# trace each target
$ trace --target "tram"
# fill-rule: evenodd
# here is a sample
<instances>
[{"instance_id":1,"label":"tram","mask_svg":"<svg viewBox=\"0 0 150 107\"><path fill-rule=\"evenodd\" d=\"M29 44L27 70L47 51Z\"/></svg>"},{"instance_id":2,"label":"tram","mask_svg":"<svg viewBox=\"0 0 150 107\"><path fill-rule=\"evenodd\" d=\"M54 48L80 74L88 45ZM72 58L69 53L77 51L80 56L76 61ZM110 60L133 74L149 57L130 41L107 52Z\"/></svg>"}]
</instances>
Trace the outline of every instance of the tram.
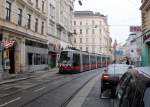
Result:
<instances>
[{"instance_id":1,"label":"tram","mask_svg":"<svg viewBox=\"0 0 150 107\"><path fill-rule=\"evenodd\" d=\"M59 60L58 65L59 69L59 73L77 73L86 71L95 69L103 67L105 67L110 64L111 60L111 57L106 55L91 53L87 53L89 52L82 51L75 49L68 49L61 51Z\"/></svg>"}]
</instances>

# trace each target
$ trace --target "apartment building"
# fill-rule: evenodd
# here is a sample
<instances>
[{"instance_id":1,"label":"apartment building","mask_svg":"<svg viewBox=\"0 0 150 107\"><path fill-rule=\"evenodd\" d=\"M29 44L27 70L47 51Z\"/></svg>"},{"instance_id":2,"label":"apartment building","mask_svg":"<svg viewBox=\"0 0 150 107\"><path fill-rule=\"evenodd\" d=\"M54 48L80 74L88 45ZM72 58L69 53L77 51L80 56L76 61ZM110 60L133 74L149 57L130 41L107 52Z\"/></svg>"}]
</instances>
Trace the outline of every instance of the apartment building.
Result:
<instances>
[{"instance_id":1,"label":"apartment building","mask_svg":"<svg viewBox=\"0 0 150 107\"><path fill-rule=\"evenodd\" d=\"M94 53L103 54L111 54L110 48L111 50L111 44L112 40L110 36L109 35L109 29L107 21L107 16L105 16L97 12L98 13L95 13L91 11L75 11L74 14L73 26L74 32L74 47L75 47L83 51L86 51Z\"/></svg>"},{"instance_id":2,"label":"apartment building","mask_svg":"<svg viewBox=\"0 0 150 107\"><path fill-rule=\"evenodd\" d=\"M143 43L142 58L142 65L146 66L150 65L150 0L141 0L142 5L141 6L140 8L142 17L142 31Z\"/></svg>"},{"instance_id":3,"label":"apartment building","mask_svg":"<svg viewBox=\"0 0 150 107\"><path fill-rule=\"evenodd\" d=\"M46 24L47 14L47 0L0 0L0 38L1 44L0 57L1 61L0 64L2 69L0 70L8 70L10 74L11 73L18 73L27 71L27 72L44 69L48 67L47 60L48 55L47 42Z\"/></svg>"},{"instance_id":4,"label":"apartment building","mask_svg":"<svg viewBox=\"0 0 150 107\"><path fill-rule=\"evenodd\" d=\"M48 0L48 32L48 38L49 56L49 63L52 68L56 66L60 51L68 47L68 46L72 46L72 32L73 34L72 26L73 12L73 1L71 0Z\"/></svg>"}]
</instances>

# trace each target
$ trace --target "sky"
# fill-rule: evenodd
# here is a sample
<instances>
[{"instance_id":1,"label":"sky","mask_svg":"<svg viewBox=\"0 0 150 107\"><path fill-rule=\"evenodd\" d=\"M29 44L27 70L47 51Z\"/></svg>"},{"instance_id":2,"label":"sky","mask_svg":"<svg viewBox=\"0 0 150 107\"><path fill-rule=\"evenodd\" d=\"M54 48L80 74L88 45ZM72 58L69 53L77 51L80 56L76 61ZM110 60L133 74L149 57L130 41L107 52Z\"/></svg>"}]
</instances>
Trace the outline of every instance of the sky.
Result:
<instances>
[{"instance_id":1,"label":"sky","mask_svg":"<svg viewBox=\"0 0 150 107\"><path fill-rule=\"evenodd\" d=\"M126 40L130 32L129 31L129 26L132 25L141 25L141 13L139 9L141 5L141 0L81 0L82 2L82 6L79 5L78 0L76 0L74 4L75 4L75 10L77 11L88 10L96 12L99 12L104 15L108 17L108 23L109 27L110 35L111 36L113 41L116 40L117 40L118 43L125 43Z\"/></svg>"}]
</instances>

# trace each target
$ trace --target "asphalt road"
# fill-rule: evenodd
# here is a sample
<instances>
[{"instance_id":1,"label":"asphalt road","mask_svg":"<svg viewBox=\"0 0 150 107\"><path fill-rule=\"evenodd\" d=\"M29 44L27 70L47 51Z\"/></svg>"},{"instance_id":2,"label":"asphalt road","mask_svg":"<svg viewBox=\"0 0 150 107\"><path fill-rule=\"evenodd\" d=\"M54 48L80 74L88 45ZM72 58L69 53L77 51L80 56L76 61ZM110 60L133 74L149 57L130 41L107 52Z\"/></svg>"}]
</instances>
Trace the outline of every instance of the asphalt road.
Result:
<instances>
[{"instance_id":1,"label":"asphalt road","mask_svg":"<svg viewBox=\"0 0 150 107\"><path fill-rule=\"evenodd\" d=\"M100 68L99 70L94 70L86 72L76 74L70 75L72 74L56 74L52 76L44 76L33 78L27 80L21 81L14 83L1 85L0 88L0 107L64 107L71 101L75 94L77 94L80 90L78 89L82 89L84 85L85 85L92 80L92 79L97 77L101 72ZM86 99L82 106L85 107L94 107L98 107L98 106L103 105L100 107L106 107L102 100L104 99L99 99L99 91L96 89L98 88L100 84L95 84L91 92L90 93L92 92L94 94L90 94L87 96L94 95L92 96L97 98L96 99L89 99L89 97ZM91 106L91 104L86 103L91 101L90 100L94 103L93 100L97 101L95 103L97 106ZM109 102L105 101L106 105L111 105L111 100L109 100L107 101Z\"/></svg>"}]
</instances>

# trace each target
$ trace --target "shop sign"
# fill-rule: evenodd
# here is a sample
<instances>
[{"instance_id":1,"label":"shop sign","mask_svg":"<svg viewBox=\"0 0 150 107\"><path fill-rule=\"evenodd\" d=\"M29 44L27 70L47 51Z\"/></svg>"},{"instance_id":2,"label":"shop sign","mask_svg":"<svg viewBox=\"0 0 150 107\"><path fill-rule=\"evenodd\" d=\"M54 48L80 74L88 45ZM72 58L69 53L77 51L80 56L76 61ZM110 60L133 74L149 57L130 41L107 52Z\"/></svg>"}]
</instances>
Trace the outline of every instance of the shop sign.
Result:
<instances>
[{"instance_id":1,"label":"shop sign","mask_svg":"<svg viewBox=\"0 0 150 107\"><path fill-rule=\"evenodd\" d=\"M141 32L142 30L141 26L130 26L130 32Z\"/></svg>"},{"instance_id":2,"label":"shop sign","mask_svg":"<svg viewBox=\"0 0 150 107\"><path fill-rule=\"evenodd\" d=\"M61 48L61 44L57 44L49 43L48 46L49 51L55 52L59 52Z\"/></svg>"},{"instance_id":3,"label":"shop sign","mask_svg":"<svg viewBox=\"0 0 150 107\"><path fill-rule=\"evenodd\" d=\"M7 49L8 48L13 46L15 41L11 40L6 40L2 41L2 46Z\"/></svg>"},{"instance_id":4,"label":"shop sign","mask_svg":"<svg viewBox=\"0 0 150 107\"><path fill-rule=\"evenodd\" d=\"M143 37L143 41L144 41L150 38L150 31L149 31L145 33Z\"/></svg>"},{"instance_id":5,"label":"shop sign","mask_svg":"<svg viewBox=\"0 0 150 107\"><path fill-rule=\"evenodd\" d=\"M49 51L56 52L56 45L51 43L49 43L48 46Z\"/></svg>"}]
</instances>

